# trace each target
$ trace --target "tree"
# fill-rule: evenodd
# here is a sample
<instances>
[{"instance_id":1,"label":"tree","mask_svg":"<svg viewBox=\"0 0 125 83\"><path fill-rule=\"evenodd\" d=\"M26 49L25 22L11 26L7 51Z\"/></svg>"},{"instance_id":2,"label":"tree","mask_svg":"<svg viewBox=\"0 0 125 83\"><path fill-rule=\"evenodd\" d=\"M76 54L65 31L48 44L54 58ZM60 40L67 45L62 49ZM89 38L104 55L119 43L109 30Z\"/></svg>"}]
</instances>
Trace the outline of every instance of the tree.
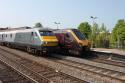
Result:
<instances>
[{"instance_id":1,"label":"tree","mask_svg":"<svg viewBox=\"0 0 125 83\"><path fill-rule=\"evenodd\" d=\"M107 30L106 25L105 27L104 22L99 29L98 35L96 37L96 42L95 42L97 47L109 47L109 37L110 33L109 35L109 30Z\"/></svg>"},{"instance_id":2,"label":"tree","mask_svg":"<svg viewBox=\"0 0 125 83\"><path fill-rule=\"evenodd\" d=\"M112 31L112 42L117 44L118 48L123 46L125 39L125 20L123 19L119 19L121 20L118 20L115 26Z\"/></svg>"},{"instance_id":3,"label":"tree","mask_svg":"<svg viewBox=\"0 0 125 83\"><path fill-rule=\"evenodd\" d=\"M79 27L78 25L78 30L80 30L88 39L91 33L91 25L87 22L82 22L84 23L80 23Z\"/></svg>"},{"instance_id":4,"label":"tree","mask_svg":"<svg viewBox=\"0 0 125 83\"><path fill-rule=\"evenodd\" d=\"M36 28L40 28L43 27L41 23L39 22L37 23L36 23L34 27Z\"/></svg>"},{"instance_id":5,"label":"tree","mask_svg":"<svg viewBox=\"0 0 125 83\"><path fill-rule=\"evenodd\" d=\"M94 23L92 27L91 28L92 31L91 34L90 38L92 47L96 47L96 41L97 43L96 38L99 33L99 27L97 23Z\"/></svg>"}]
</instances>

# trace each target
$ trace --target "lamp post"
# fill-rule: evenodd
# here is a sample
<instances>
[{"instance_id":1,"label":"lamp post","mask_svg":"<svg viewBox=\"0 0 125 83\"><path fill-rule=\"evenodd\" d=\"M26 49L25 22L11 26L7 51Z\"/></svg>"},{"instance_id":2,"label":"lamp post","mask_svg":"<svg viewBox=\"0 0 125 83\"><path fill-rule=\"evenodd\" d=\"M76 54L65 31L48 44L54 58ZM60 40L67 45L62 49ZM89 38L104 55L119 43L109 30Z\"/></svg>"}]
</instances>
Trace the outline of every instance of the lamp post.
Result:
<instances>
[{"instance_id":1,"label":"lamp post","mask_svg":"<svg viewBox=\"0 0 125 83\"><path fill-rule=\"evenodd\" d=\"M92 27L92 32L91 36L92 40L92 44L91 46L93 49L93 45L94 41L92 36L94 35L94 29ZM92 19L93 23L93 27L94 27L95 19L97 19L97 17L91 16L89 17Z\"/></svg>"},{"instance_id":2,"label":"lamp post","mask_svg":"<svg viewBox=\"0 0 125 83\"><path fill-rule=\"evenodd\" d=\"M55 22L53 23L57 25L57 29L59 29L59 26L60 22Z\"/></svg>"}]
</instances>

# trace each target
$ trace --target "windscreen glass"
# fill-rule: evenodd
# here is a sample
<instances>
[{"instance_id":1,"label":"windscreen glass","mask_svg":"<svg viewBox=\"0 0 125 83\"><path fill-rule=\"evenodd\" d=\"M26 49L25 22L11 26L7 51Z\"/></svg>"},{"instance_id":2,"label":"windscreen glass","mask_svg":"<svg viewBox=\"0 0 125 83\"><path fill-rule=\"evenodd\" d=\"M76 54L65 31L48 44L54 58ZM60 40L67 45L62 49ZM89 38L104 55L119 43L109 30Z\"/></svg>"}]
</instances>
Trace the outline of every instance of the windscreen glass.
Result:
<instances>
[{"instance_id":1,"label":"windscreen glass","mask_svg":"<svg viewBox=\"0 0 125 83\"><path fill-rule=\"evenodd\" d=\"M83 34L79 31L76 29L71 30L73 31L78 38L79 40L83 40L86 39L84 34Z\"/></svg>"},{"instance_id":2,"label":"windscreen glass","mask_svg":"<svg viewBox=\"0 0 125 83\"><path fill-rule=\"evenodd\" d=\"M54 33L51 31L40 31L40 35L43 36L54 36Z\"/></svg>"}]
</instances>

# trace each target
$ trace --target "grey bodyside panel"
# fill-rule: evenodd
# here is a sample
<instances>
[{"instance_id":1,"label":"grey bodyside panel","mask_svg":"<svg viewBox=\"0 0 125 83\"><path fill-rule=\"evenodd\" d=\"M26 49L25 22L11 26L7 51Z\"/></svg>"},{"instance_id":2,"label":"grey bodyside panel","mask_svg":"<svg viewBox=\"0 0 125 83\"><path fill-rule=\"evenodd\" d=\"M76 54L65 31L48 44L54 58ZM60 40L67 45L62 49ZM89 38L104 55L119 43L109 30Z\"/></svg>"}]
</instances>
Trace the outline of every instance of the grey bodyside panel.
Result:
<instances>
[{"instance_id":1,"label":"grey bodyside panel","mask_svg":"<svg viewBox=\"0 0 125 83\"><path fill-rule=\"evenodd\" d=\"M41 41L39 37L37 36L32 36L31 32L18 32L20 33L16 33L15 40L13 40L17 43L20 43L30 45L37 45L37 46L41 45Z\"/></svg>"},{"instance_id":2,"label":"grey bodyside panel","mask_svg":"<svg viewBox=\"0 0 125 83\"><path fill-rule=\"evenodd\" d=\"M24 33L20 32L21 33L16 33L15 39L14 42L23 43L29 43L30 41L30 33L26 32L28 33Z\"/></svg>"}]
</instances>

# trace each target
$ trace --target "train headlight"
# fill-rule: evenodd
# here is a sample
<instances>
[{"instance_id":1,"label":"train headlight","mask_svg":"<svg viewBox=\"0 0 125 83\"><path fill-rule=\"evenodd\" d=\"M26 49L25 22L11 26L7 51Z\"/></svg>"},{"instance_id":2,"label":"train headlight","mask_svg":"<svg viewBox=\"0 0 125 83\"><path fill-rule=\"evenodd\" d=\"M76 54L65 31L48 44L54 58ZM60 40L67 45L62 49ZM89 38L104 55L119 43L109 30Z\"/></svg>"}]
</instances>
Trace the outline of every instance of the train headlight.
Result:
<instances>
[{"instance_id":1,"label":"train headlight","mask_svg":"<svg viewBox=\"0 0 125 83\"><path fill-rule=\"evenodd\" d=\"M48 44L48 42L43 42L43 44Z\"/></svg>"},{"instance_id":2,"label":"train headlight","mask_svg":"<svg viewBox=\"0 0 125 83\"><path fill-rule=\"evenodd\" d=\"M45 42L45 44L48 44L48 42Z\"/></svg>"}]
</instances>

